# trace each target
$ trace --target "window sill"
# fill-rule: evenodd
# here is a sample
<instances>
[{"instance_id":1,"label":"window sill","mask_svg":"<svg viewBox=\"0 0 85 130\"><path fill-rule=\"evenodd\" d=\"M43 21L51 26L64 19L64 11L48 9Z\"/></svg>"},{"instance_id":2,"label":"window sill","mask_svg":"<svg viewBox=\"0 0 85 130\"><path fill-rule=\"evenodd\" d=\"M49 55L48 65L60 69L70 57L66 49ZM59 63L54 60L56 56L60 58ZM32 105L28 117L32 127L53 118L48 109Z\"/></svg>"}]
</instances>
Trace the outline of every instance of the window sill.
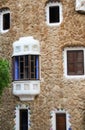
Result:
<instances>
[{"instance_id":1,"label":"window sill","mask_svg":"<svg viewBox=\"0 0 85 130\"><path fill-rule=\"evenodd\" d=\"M85 75L74 75L76 76L72 75L64 75L65 78L70 79L81 79L85 78Z\"/></svg>"}]
</instances>

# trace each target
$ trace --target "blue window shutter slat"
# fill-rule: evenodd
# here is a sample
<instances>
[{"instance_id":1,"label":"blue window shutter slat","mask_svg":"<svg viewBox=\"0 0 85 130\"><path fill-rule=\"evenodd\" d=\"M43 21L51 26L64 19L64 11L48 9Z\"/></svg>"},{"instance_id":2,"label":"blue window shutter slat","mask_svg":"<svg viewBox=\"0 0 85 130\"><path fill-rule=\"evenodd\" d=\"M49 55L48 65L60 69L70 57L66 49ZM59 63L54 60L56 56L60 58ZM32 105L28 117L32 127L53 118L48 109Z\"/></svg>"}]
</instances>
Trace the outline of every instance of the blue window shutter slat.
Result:
<instances>
[{"instance_id":1,"label":"blue window shutter slat","mask_svg":"<svg viewBox=\"0 0 85 130\"><path fill-rule=\"evenodd\" d=\"M15 63L15 80L18 80L19 78L19 71L18 66L19 68L19 62L17 57L16 56Z\"/></svg>"},{"instance_id":2,"label":"blue window shutter slat","mask_svg":"<svg viewBox=\"0 0 85 130\"><path fill-rule=\"evenodd\" d=\"M40 57L36 56L36 79L39 79L39 58Z\"/></svg>"}]
</instances>

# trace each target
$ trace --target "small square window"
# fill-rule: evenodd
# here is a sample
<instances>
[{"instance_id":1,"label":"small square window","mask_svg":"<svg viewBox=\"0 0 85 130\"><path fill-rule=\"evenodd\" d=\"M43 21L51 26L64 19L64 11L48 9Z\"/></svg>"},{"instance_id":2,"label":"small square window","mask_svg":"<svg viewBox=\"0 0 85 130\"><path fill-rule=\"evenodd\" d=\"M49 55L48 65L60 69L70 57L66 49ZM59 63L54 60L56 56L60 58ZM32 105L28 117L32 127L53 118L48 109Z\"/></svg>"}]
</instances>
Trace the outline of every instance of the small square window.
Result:
<instances>
[{"instance_id":1,"label":"small square window","mask_svg":"<svg viewBox=\"0 0 85 130\"><path fill-rule=\"evenodd\" d=\"M0 9L0 32L3 33L8 32L8 31L10 28L10 10L6 9Z\"/></svg>"},{"instance_id":2,"label":"small square window","mask_svg":"<svg viewBox=\"0 0 85 130\"><path fill-rule=\"evenodd\" d=\"M71 76L69 77L76 76L74 77L79 76L77 77L81 76L85 76L85 67L84 69L85 64L84 66L85 62L84 60L85 56L84 58L85 53L85 49L84 48L80 48L78 47L76 48L65 48L64 51L64 72L65 76L69 76L67 77Z\"/></svg>"},{"instance_id":3,"label":"small square window","mask_svg":"<svg viewBox=\"0 0 85 130\"><path fill-rule=\"evenodd\" d=\"M55 25L53 26L58 25L62 22L62 8L60 3L49 3L48 5L47 3L46 10L46 16L47 24L50 25Z\"/></svg>"}]
</instances>

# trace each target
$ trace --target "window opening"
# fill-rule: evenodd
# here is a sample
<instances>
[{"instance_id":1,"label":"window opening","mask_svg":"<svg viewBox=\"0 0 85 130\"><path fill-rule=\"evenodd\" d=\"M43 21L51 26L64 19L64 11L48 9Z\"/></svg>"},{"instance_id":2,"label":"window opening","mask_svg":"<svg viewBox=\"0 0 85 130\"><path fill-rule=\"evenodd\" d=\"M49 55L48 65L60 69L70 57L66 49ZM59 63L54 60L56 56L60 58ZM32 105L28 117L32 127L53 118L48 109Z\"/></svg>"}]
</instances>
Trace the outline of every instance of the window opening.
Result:
<instances>
[{"instance_id":1,"label":"window opening","mask_svg":"<svg viewBox=\"0 0 85 130\"><path fill-rule=\"evenodd\" d=\"M28 55L30 56L27 55L25 56L17 56L13 57L13 79L16 80L26 79L33 80L31 79L36 80L34 79L38 80L39 78L39 56L37 55Z\"/></svg>"},{"instance_id":2,"label":"window opening","mask_svg":"<svg viewBox=\"0 0 85 130\"><path fill-rule=\"evenodd\" d=\"M66 114L64 113L56 113L56 130L66 130Z\"/></svg>"},{"instance_id":3,"label":"window opening","mask_svg":"<svg viewBox=\"0 0 85 130\"><path fill-rule=\"evenodd\" d=\"M20 130L28 130L28 110L26 109L20 109Z\"/></svg>"},{"instance_id":4,"label":"window opening","mask_svg":"<svg viewBox=\"0 0 85 130\"><path fill-rule=\"evenodd\" d=\"M49 19L50 23L53 23L60 22L60 15L59 11L60 13L59 6L51 6L53 7L49 7Z\"/></svg>"},{"instance_id":5,"label":"window opening","mask_svg":"<svg viewBox=\"0 0 85 130\"><path fill-rule=\"evenodd\" d=\"M7 13L3 14L3 30L6 30L10 28L10 13Z\"/></svg>"},{"instance_id":6,"label":"window opening","mask_svg":"<svg viewBox=\"0 0 85 130\"><path fill-rule=\"evenodd\" d=\"M0 32L3 33L7 32L10 28L10 9L6 7L7 8L1 8L0 11Z\"/></svg>"},{"instance_id":7,"label":"window opening","mask_svg":"<svg viewBox=\"0 0 85 130\"><path fill-rule=\"evenodd\" d=\"M67 74L70 75L83 75L84 73L84 57L83 50L71 50L67 51Z\"/></svg>"}]
</instances>

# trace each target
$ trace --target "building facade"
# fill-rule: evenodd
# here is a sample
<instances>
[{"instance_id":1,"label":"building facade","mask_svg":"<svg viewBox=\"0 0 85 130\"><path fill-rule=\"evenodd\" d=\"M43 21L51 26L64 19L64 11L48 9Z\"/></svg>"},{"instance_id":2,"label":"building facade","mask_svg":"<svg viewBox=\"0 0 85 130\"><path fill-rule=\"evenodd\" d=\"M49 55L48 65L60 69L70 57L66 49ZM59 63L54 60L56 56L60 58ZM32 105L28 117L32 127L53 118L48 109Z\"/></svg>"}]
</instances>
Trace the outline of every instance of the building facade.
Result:
<instances>
[{"instance_id":1,"label":"building facade","mask_svg":"<svg viewBox=\"0 0 85 130\"><path fill-rule=\"evenodd\" d=\"M0 57L7 59L9 61L11 69L10 68L11 80L10 87L4 90L1 98L0 107L0 129L3 130L85 130L85 68L85 0L31 0L18 0L14 1L10 0L1 0L0 3Z\"/></svg>"}]
</instances>

